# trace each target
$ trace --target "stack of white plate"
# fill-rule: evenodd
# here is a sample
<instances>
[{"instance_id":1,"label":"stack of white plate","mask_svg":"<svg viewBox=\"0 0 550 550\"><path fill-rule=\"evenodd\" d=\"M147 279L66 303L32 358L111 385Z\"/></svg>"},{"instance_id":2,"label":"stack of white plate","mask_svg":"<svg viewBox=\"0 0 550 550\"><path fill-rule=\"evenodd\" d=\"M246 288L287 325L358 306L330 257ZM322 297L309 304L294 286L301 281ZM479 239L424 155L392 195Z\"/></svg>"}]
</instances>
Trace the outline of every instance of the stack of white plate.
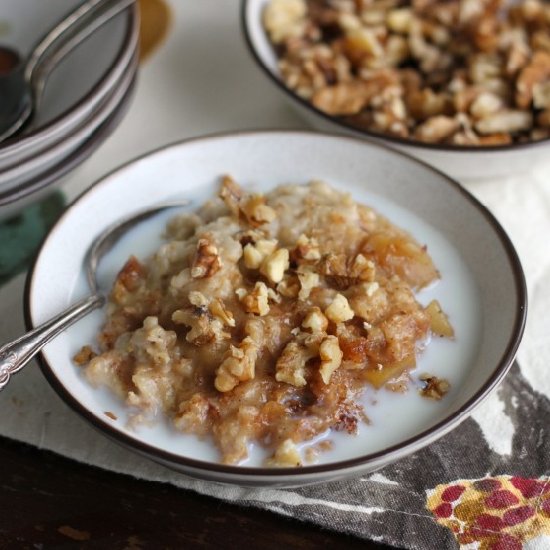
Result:
<instances>
[{"instance_id":1,"label":"stack of white plate","mask_svg":"<svg viewBox=\"0 0 550 550\"><path fill-rule=\"evenodd\" d=\"M89 157L113 131L124 115L131 99L135 82L138 60L138 13L135 5L119 14L96 31L65 58L53 71L47 83L40 107L29 129L0 144L0 217L5 217L46 193L67 174ZM83 0L49 0L43 3L32 0L2 0L3 6L0 15L0 44L16 49L24 59L36 42L66 14L75 8Z\"/></svg>"}]
</instances>

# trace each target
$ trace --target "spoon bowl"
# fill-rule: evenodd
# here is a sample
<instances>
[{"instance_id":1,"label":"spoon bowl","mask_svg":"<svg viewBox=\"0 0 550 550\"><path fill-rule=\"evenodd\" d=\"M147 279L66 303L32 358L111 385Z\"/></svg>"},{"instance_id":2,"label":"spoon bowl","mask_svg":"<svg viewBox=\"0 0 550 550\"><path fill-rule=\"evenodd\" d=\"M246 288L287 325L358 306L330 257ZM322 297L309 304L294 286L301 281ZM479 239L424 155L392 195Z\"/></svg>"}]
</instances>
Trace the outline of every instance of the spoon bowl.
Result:
<instances>
[{"instance_id":1,"label":"spoon bowl","mask_svg":"<svg viewBox=\"0 0 550 550\"><path fill-rule=\"evenodd\" d=\"M106 299L105 294L98 284L96 274L101 260L124 234L138 223L155 215L169 208L181 207L189 204L189 200L159 204L139 210L109 226L94 239L87 253L85 261L85 268L88 282L92 292L90 296L78 302L33 330L15 340L0 347L0 391L6 386L12 375L20 370L51 340L77 321L96 309L103 306Z\"/></svg>"}]
</instances>

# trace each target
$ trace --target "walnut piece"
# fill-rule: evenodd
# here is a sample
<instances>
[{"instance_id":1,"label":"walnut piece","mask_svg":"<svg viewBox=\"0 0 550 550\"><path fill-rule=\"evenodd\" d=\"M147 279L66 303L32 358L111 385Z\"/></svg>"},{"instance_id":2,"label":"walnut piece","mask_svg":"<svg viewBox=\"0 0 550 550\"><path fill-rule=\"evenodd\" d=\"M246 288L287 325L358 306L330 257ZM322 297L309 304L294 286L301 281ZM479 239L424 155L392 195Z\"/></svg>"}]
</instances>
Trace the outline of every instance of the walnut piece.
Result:
<instances>
[{"instance_id":1,"label":"walnut piece","mask_svg":"<svg viewBox=\"0 0 550 550\"><path fill-rule=\"evenodd\" d=\"M298 467L302 465L302 459L299 452L294 443L291 439L286 439L278 446L273 456L269 459L267 461L266 465L272 467Z\"/></svg>"},{"instance_id":2,"label":"walnut piece","mask_svg":"<svg viewBox=\"0 0 550 550\"><path fill-rule=\"evenodd\" d=\"M274 209L266 204L265 196L261 195L250 195L240 203L241 210L245 216L247 220L253 227L257 227L266 223L273 221L276 217L276 213Z\"/></svg>"},{"instance_id":3,"label":"walnut piece","mask_svg":"<svg viewBox=\"0 0 550 550\"><path fill-rule=\"evenodd\" d=\"M307 361L316 355L310 349L296 341L291 341L284 348L276 363L276 372L275 379L280 382L285 382L296 387L304 387L307 383L305 376L305 368Z\"/></svg>"},{"instance_id":4,"label":"walnut piece","mask_svg":"<svg viewBox=\"0 0 550 550\"><path fill-rule=\"evenodd\" d=\"M328 320L323 314L319 307L316 306L310 309L303 321L301 326L304 328L309 329L313 332L326 332L328 325Z\"/></svg>"},{"instance_id":5,"label":"walnut piece","mask_svg":"<svg viewBox=\"0 0 550 550\"><path fill-rule=\"evenodd\" d=\"M73 358L73 360L77 365L82 366L88 364L97 354L93 351L91 347L85 344Z\"/></svg>"},{"instance_id":6,"label":"walnut piece","mask_svg":"<svg viewBox=\"0 0 550 550\"><path fill-rule=\"evenodd\" d=\"M238 217L240 210L240 202L244 196L244 191L230 176L226 175L222 179L221 189L219 194L234 216Z\"/></svg>"},{"instance_id":7,"label":"walnut piece","mask_svg":"<svg viewBox=\"0 0 550 550\"><path fill-rule=\"evenodd\" d=\"M304 30L306 10L306 5L305 0L274 0L267 5L263 15L263 23L270 36L271 40L276 44L281 43L287 39L301 36Z\"/></svg>"},{"instance_id":8,"label":"walnut piece","mask_svg":"<svg viewBox=\"0 0 550 550\"><path fill-rule=\"evenodd\" d=\"M428 374L422 374L418 379L424 384L420 392L423 397L435 400L440 400L447 394L450 389L450 385L447 380Z\"/></svg>"},{"instance_id":9,"label":"walnut piece","mask_svg":"<svg viewBox=\"0 0 550 550\"><path fill-rule=\"evenodd\" d=\"M329 334L322 342L319 348L319 355L321 359L320 374L322 379L325 384L329 384L333 372L341 365L343 354L339 346L338 337Z\"/></svg>"},{"instance_id":10,"label":"walnut piece","mask_svg":"<svg viewBox=\"0 0 550 550\"><path fill-rule=\"evenodd\" d=\"M319 246L317 239L308 237L304 234L301 234L297 241L294 249L292 253L293 259L298 260L302 259L307 260L315 261L320 259L321 257Z\"/></svg>"},{"instance_id":11,"label":"walnut piece","mask_svg":"<svg viewBox=\"0 0 550 550\"><path fill-rule=\"evenodd\" d=\"M298 294L298 299L303 301L307 300L310 294L313 289L319 286L320 276L314 271L305 267L300 267L297 274L301 287L301 288Z\"/></svg>"},{"instance_id":12,"label":"walnut piece","mask_svg":"<svg viewBox=\"0 0 550 550\"><path fill-rule=\"evenodd\" d=\"M235 320L233 315L231 311L227 309L224 303L221 299L216 298L211 301L209 305L209 309L212 314L219 319L226 325L230 327L235 327Z\"/></svg>"},{"instance_id":13,"label":"walnut piece","mask_svg":"<svg viewBox=\"0 0 550 550\"><path fill-rule=\"evenodd\" d=\"M269 297L268 288L262 281L257 281L254 288L249 294L243 294L240 300L246 312L255 314L260 316L264 316L268 314L270 310L268 302Z\"/></svg>"},{"instance_id":14,"label":"walnut piece","mask_svg":"<svg viewBox=\"0 0 550 550\"><path fill-rule=\"evenodd\" d=\"M191 267L191 277L196 278L203 278L210 277L220 270L223 265L216 246L207 238L200 238L197 244L197 249Z\"/></svg>"},{"instance_id":15,"label":"walnut piece","mask_svg":"<svg viewBox=\"0 0 550 550\"><path fill-rule=\"evenodd\" d=\"M336 289L343 290L362 281L370 281L374 280L376 271L375 265L373 261L368 259L362 254L358 254L350 260L345 254L337 254L331 253L326 255L320 260L319 271L325 278L329 285Z\"/></svg>"},{"instance_id":16,"label":"walnut piece","mask_svg":"<svg viewBox=\"0 0 550 550\"><path fill-rule=\"evenodd\" d=\"M353 310L352 310L346 297L341 294L337 294L334 298L330 305L326 308L324 313L327 318L331 321L335 323L339 323L347 321L353 318L355 314Z\"/></svg>"},{"instance_id":17,"label":"walnut piece","mask_svg":"<svg viewBox=\"0 0 550 550\"><path fill-rule=\"evenodd\" d=\"M194 345L201 346L214 341L220 341L229 338L230 334L224 331L224 325L232 326L223 317L212 313L209 307L209 300L201 292L195 291L190 291L188 298L191 306L176 310L172 313L171 320L176 324L184 325L190 328L186 336L186 340ZM215 304L214 309L218 309Z\"/></svg>"},{"instance_id":18,"label":"walnut piece","mask_svg":"<svg viewBox=\"0 0 550 550\"><path fill-rule=\"evenodd\" d=\"M259 269L265 259L276 250L278 243L277 239L261 239L256 242L246 244L243 250L243 255L245 266L249 269Z\"/></svg>"},{"instance_id":19,"label":"walnut piece","mask_svg":"<svg viewBox=\"0 0 550 550\"><path fill-rule=\"evenodd\" d=\"M258 347L252 338L247 335L242 341L238 347L231 345L222 362L216 372L216 376L214 384L216 389L221 392L227 392L232 390L241 382L253 379L255 374L255 364L258 353Z\"/></svg>"},{"instance_id":20,"label":"walnut piece","mask_svg":"<svg viewBox=\"0 0 550 550\"><path fill-rule=\"evenodd\" d=\"M266 276L269 281L273 283L278 283L282 281L285 272L289 267L289 251L285 247L277 250L268 256L266 258L262 263L260 270L261 273Z\"/></svg>"}]
</instances>

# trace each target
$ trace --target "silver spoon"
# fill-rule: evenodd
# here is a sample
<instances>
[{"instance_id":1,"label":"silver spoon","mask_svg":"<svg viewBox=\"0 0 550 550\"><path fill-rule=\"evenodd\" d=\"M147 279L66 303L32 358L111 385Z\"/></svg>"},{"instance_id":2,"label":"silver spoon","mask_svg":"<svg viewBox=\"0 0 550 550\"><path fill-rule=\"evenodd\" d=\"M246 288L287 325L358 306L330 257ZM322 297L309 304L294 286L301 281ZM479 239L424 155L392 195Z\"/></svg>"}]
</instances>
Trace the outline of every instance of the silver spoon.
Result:
<instances>
[{"instance_id":1,"label":"silver spoon","mask_svg":"<svg viewBox=\"0 0 550 550\"><path fill-rule=\"evenodd\" d=\"M66 55L98 28L135 2L135 0L87 0L65 17L38 42L24 62L16 51L8 47L0 46L0 57L12 60L12 64L4 67L0 74L0 141L4 140L19 131L38 109L45 84L52 71Z\"/></svg>"},{"instance_id":2,"label":"silver spoon","mask_svg":"<svg viewBox=\"0 0 550 550\"><path fill-rule=\"evenodd\" d=\"M189 201L170 202L139 210L108 227L95 238L87 252L84 264L87 278L92 294L26 334L0 347L0 390L6 386L11 376L25 366L47 343L84 316L96 309L103 306L106 300L106 294L101 290L97 281L97 269L101 260L119 239L125 233L136 224L166 209L188 205Z\"/></svg>"}]
</instances>

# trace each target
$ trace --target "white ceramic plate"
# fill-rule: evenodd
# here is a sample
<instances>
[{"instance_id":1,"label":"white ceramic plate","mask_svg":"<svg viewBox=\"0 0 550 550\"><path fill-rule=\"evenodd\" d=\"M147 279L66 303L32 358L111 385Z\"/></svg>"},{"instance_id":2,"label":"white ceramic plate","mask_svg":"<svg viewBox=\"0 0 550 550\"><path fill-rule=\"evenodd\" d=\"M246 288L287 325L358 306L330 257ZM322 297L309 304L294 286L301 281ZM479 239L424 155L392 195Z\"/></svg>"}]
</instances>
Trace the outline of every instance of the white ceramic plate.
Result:
<instances>
[{"instance_id":1,"label":"white ceramic plate","mask_svg":"<svg viewBox=\"0 0 550 550\"><path fill-rule=\"evenodd\" d=\"M440 283L418 295L423 303L437 297L450 316L456 332L456 342L435 341L420 359L417 372L428 372L449 378L453 390L439 403L423 399L413 389L406 396L367 391L366 406L373 425L361 427L359 436L338 436L334 452L324 454L320 463L296 469L263 469L256 464L254 452L250 462L241 466L223 466L217 463L218 456L212 444L178 433L163 422L133 430L126 426L127 410L109 391L92 389L70 359L83 344L92 343L104 316L100 311L77 324L46 347L42 355L44 373L63 399L104 433L132 449L189 475L225 482L255 485L297 485L334 479L374 470L430 443L457 425L496 385L510 367L522 334L526 310L526 295L522 268L508 238L490 213L456 183L440 173L408 157L362 140L303 132L278 132L247 133L198 139L170 146L130 163L101 180L70 207L46 239L29 279L27 298L28 318L33 327L86 294L86 286L81 266L90 241L108 224L145 205L176 197L191 198L197 205L217 190L220 175L230 173L245 186L263 190L287 182L302 183L320 177L337 188L350 191L357 200L371 204L427 245L443 277ZM155 220L136 229L114 251L106 263L101 276L110 283L130 251L142 257L155 248L165 220ZM118 420L111 420L104 411L112 411Z\"/></svg>"},{"instance_id":2,"label":"white ceramic plate","mask_svg":"<svg viewBox=\"0 0 550 550\"><path fill-rule=\"evenodd\" d=\"M414 156L459 179L475 179L501 177L530 170L534 165L548 160L550 153L550 138L531 143L485 147L462 147L439 144L431 144L389 136L383 136L367 130L360 130L340 119L326 114L296 94L286 86L279 75L276 55L262 26L262 12L270 0L242 0L241 22L246 44L255 61L275 86L297 111L304 118L315 128L325 131L337 132L379 141Z\"/></svg>"},{"instance_id":3,"label":"white ceramic plate","mask_svg":"<svg viewBox=\"0 0 550 550\"><path fill-rule=\"evenodd\" d=\"M0 170L6 169L43 150L71 133L99 109L122 78L136 51L138 42L138 17L136 9L131 8L118 15L95 32L64 59L52 73L45 90L41 107L32 131L12 138L0 144ZM67 13L77 6L82 0L50 0L43 2L32 0L3 0L0 21L5 30L0 37L0 43L15 48L24 58L39 38Z\"/></svg>"}]
</instances>

